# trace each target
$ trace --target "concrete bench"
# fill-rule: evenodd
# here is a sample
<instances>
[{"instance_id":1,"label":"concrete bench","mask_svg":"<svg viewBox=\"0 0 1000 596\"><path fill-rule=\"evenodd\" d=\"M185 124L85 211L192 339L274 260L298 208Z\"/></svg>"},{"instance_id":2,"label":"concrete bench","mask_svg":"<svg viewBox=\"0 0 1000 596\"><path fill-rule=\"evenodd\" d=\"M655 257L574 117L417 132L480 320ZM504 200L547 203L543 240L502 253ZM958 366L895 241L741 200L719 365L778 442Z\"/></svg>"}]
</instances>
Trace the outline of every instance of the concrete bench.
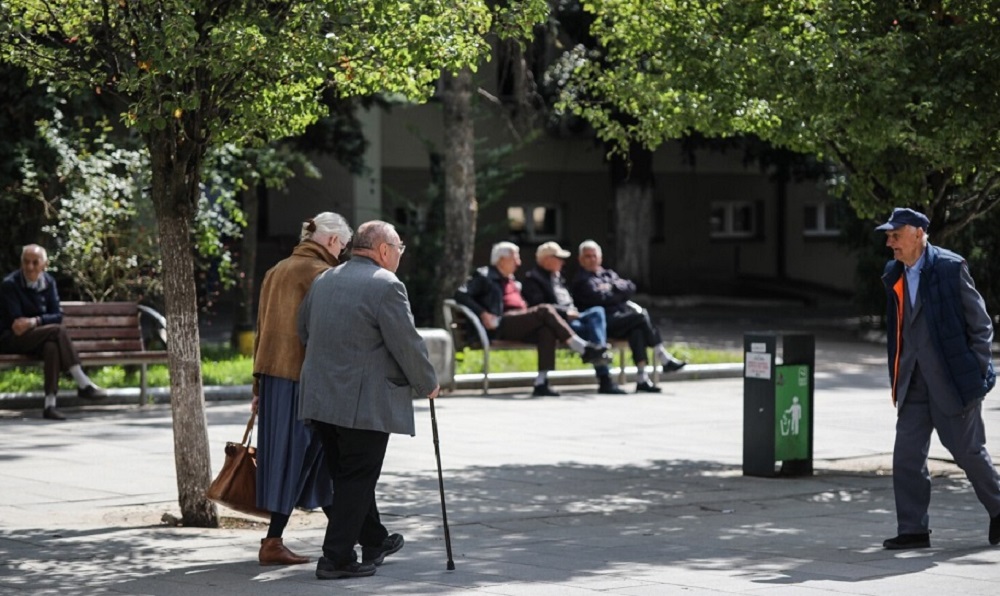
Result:
<instances>
[{"instance_id":1,"label":"concrete bench","mask_svg":"<svg viewBox=\"0 0 1000 596\"><path fill-rule=\"evenodd\" d=\"M125 365L138 365L140 369L140 403L146 403L147 388L147 364L167 362L167 352L163 350L146 350L141 317L148 317L155 332L165 342L166 319L152 308L132 302L79 302L67 301L61 303L63 314L63 323L78 352L83 366ZM0 354L0 368L42 365L42 360L31 355L15 354Z\"/></svg>"},{"instance_id":2,"label":"concrete bench","mask_svg":"<svg viewBox=\"0 0 1000 596\"><path fill-rule=\"evenodd\" d=\"M470 309L452 299L446 299L443 303L443 317L446 330L451 333L454 350L457 355L467 347L483 350L482 385L483 394L488 394L489 386L489 372L490 352L497 350L537 350L536 344L518 341L490 339L479 317ZM618 382L623 385L626 381L625 364L626 351L629 346L626 340L608 340L613 349L617 350L622 365L618 370Z\"/></svg>"}]
</instances>

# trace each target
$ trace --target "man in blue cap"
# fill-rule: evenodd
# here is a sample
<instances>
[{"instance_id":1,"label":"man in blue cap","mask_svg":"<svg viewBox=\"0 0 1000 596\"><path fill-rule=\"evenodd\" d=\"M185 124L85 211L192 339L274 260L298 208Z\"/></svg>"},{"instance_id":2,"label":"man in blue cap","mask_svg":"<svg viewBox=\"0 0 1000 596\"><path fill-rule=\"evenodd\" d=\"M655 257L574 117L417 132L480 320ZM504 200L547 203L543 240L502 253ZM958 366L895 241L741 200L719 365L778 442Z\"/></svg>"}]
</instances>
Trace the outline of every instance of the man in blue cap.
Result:
<instances>
[{"instance_id":1,"label":"man in blue cap","mask_svg":"<svg viewBox=\"0 0 1000 596\"><path fill-rule=\"evenodd\" d=\"M928 243L929 218L909 208L896 208L887 222L875 229L884 231L894 258L886 264L882 279L886 289L888 363L893 403L897 410L896 434L893 457L893 484L897 513L898 535L883 542L884 548L893 550L930 547L929 510L931 483L926 461L933 429L937 431L940 440L966 474L976 494L990 516L988 543L1000 544L1000 479L985 446L985 432L981 409L984 396L996 383L991 357L992 323L962 256Z\"/></svg>"}]
</instances>

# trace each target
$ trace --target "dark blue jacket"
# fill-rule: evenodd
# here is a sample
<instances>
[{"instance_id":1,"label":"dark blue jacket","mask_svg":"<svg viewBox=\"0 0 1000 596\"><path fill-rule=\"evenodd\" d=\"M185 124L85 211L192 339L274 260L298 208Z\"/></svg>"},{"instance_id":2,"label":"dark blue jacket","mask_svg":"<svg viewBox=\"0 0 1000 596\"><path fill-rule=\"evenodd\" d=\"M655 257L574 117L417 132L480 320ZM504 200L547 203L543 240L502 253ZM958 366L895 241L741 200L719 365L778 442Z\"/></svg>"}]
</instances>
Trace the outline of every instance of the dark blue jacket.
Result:
<instances>
[{"instance_id":1,"label":"dark blue jacket","mask_svg":"<svg viewBox=\"0 0 1000 596\"><path fill-rule=\"evenodd\" d=\"M964 404L969 404L984 397L994 387L996 378L992 362L988 362L985 374L982 367L980 356L970 347L962 298L963 284L961 277L965 261L961 256L953 252L928 244L925 253L925 262L920 273L919 293L934 345L951 376L950 381ZM882 278L887 296L887 346L890 381L895 382L896 345L898 325L897 317L898 299L892 287L904 272L903 262L892 260L886 264Z\"/></svg>"}]
</instances>

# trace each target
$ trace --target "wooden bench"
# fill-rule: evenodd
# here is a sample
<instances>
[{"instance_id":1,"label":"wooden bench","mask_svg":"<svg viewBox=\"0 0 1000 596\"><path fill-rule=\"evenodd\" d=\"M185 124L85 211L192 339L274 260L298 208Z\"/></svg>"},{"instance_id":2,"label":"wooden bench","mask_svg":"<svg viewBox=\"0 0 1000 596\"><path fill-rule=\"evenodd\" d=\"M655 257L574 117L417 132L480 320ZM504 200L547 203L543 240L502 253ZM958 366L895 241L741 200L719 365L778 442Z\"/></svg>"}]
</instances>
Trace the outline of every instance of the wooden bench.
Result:
<instances>
[{"instance_id":1,"label":"wooden bench","mask_svg":"<svg viewBox=\"0 0 1000 596\"><path fill-rule=\"evenodd\" d=\"M60 303L64 314L63 323L78 352L83 366L123 365L138 365L140 369L140 404L146 403L147 387L147 365L167 362L167 352L163 350L146 350L141 316L149 317L154 331L165 345L165 318L152 308L132 302L77 302L67 301ZM0 368L40 365L42 361L34 356L18 354L0 354Z\"/></svg>"},{"instance_id":2,"label":"wooden bench","mask_svg":"<svg viewBox=\"0 0 1000 596\"><path fill-rule=\"evenodd\" d=\"M488 394L489 384L489 366L490 352L496 350L537 350L536 344L518 341L490 339L479 317L470 309L452 299L446 299L443 303L443 316L445 327L452 335L456 356L467 347L483 350L482 385L483 394ZM620 366L618 376L618 384L626 384L625 364L626 351L629 346L626 340L608 340L614 350L618 350Z\"/></svg>"}]
</instances>

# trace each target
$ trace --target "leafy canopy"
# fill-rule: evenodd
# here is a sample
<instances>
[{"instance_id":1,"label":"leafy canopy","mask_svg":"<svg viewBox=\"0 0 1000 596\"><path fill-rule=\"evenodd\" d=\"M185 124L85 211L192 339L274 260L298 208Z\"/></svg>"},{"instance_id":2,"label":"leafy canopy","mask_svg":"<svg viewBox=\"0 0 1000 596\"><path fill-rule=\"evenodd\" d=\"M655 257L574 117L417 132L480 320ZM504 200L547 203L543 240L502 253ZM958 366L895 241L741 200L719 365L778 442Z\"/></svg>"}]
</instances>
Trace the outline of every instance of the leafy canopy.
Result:
<instances>
[{"instance_id":1,"label":"leafy canopy","mask_svg":"<svg viewBox=\"0 0 1000 596\"><path fill-rule=\"evenodd\" d=\"M635 139L651 148L692 131L713 135L752 134L784 147L829 159L841 168L843 191L861 216L883 215L891 206L902 203L932 209L936 223L957 228L997 204L1000 164L1000 1L988 0L977 2L845 0L757 0L750 2L688 0L584 0L585 9L595 17L592 32L601 46L600 52L577 51L574 75L565 89L563 106L587 118L607 140Z\"/></svg>"},{"instance_id":2,"label":"leafy canopy","mask_svg":"<svg viewBox=\"0 0 1000 596\"><path fill-rule=\"evenodd\" d=\"M329 85L341 96L393 91L414 99L428 98L441 69L472 68L487 49L484 37L493 16L485 1L414 0L405 2L381 0L337 0L262 2L255 0L9 0L0 7L0 29L5 36L1 57L27 66L34 74L63 90L86 89L123 98L125 122L144 132L164 129L171 121L184 119L187 135L194 141L243 141L251 137L273 139L295 134L322 115L325 108L317 101L320 91Z\"/></svg>"}]
</instances>

